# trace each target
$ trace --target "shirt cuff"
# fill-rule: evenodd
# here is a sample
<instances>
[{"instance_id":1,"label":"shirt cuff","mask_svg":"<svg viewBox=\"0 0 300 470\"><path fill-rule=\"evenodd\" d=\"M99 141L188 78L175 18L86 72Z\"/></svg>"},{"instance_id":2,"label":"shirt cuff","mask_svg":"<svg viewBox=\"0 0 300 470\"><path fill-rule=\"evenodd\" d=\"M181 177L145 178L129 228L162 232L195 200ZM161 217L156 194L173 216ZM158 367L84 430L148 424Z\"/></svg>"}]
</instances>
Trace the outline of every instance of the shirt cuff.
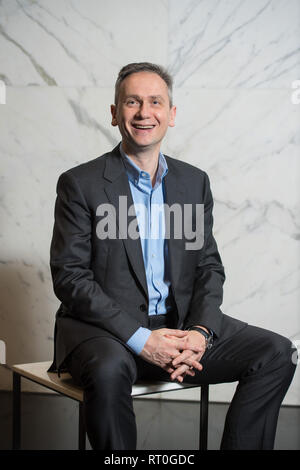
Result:
<instances>
[{"instance_id":1,"label":"shirt cuff","mask_svg":"<svg viewBox=\"0 0 300 470\"><path fill-rule=\"evenodd\" d=\"M142 352L144 346L152 332L152 331L148 329L143 327L139 327L137 331L130 337L126 344L138 355Z\"/></svg>"}]
</instances>

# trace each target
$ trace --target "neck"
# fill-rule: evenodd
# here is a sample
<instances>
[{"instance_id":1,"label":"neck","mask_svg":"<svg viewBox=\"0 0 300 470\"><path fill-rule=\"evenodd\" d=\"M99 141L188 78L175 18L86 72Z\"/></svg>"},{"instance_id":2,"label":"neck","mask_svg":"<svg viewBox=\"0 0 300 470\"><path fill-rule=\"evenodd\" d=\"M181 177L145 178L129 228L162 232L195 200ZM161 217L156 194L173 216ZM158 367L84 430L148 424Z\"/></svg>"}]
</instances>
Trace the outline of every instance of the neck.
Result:
<instances>
[{"instance_id":1,"label":"neck","mask_svg":"<svg viewBox=\"0 0 300 470\"><path fill-rule=\"evenodd\" d=\"M148 173L149 173L153 186L156 178L157 167L158 169L159 151L160 151L159 147L154 149L143 149L145 150L137 149L132 149L127 145L122 141L122 146L124 151L140 169Z\"/></svg>"}]
</instances>

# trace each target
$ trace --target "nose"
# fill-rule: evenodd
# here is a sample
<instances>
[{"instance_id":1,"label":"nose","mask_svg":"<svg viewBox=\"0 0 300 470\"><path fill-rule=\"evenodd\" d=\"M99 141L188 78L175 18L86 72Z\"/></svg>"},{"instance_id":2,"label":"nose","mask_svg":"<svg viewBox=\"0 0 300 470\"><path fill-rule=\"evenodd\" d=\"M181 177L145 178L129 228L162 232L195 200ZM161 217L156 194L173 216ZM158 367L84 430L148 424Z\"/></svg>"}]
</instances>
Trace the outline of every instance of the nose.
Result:
<instances>
[{"instance_id":1,"label":"nose","mask_svg":"<svg viewBox=\"0 0 300 470\"><path fill-rule=\"evenodd\" d=\"M141 119L146 119L150 117L150 107L148 103L146 102L141 102L141 103L137 112L138 117Z\"/></svg>"}]
</instances>

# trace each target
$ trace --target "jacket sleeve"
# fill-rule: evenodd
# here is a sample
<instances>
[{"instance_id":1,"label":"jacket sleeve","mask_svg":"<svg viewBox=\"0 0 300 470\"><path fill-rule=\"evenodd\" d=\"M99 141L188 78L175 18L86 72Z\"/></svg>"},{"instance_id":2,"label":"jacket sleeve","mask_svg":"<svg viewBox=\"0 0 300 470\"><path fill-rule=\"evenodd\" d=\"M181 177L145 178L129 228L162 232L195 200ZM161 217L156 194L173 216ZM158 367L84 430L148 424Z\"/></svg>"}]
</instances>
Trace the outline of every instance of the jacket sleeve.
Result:
<instances>
[{"instance_id":1,"label":"jacket sleeve","mask_svg":"<svg viewBox=\"0 0 300 470\"><path fill-rule=\"evenodd\" d=\"M125 342L130 338L141 325L134 317L127 312L114 300L108 296L94 278L94 274L91 268L92 246L92 215L76 179L69 171L60 176L57 186L57 196L55 206L55 220L50 252L50 264L54 291L57 297L67 309L69 315L82 321L107 330Z\"/></svg>"},{"instance_id":2,"label":"jacket sleeve","mask_svg":"<svg viewBox=\"0 0 300 470\"><path fill-rule=\"evenodd\" d=\"M185 320L184 328L186 329L194 325L201 325L213 331L217 338L220 334L223 314L220 309L223 298L223 284L225 280L225 274L220 255L219 254L216 242L213 236L213 200L208 176L205 173L204 194L204 243L202 248L199 253L199 260L196 269L196 273L193 292L188 314Z\"/></svg>"}]
</instances>

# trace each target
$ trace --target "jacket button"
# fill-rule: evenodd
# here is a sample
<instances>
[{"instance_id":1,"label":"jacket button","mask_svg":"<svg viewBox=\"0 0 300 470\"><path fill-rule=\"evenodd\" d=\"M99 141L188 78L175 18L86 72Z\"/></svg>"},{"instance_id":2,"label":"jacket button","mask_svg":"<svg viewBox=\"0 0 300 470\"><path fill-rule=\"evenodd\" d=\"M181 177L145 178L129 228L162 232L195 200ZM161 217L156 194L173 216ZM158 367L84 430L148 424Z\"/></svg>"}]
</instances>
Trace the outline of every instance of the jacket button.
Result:
<instances>
[{"instance_id":1,"label":"jacket button","mask_svg":"<svg viewBox=\"0 0 300 470\"><path fill-rule=\"evenodd\" d=\"M142 312L146 312L147 308L145 304L141 304L140 307L139 307Z\"/></svg>"}]
</instances>

